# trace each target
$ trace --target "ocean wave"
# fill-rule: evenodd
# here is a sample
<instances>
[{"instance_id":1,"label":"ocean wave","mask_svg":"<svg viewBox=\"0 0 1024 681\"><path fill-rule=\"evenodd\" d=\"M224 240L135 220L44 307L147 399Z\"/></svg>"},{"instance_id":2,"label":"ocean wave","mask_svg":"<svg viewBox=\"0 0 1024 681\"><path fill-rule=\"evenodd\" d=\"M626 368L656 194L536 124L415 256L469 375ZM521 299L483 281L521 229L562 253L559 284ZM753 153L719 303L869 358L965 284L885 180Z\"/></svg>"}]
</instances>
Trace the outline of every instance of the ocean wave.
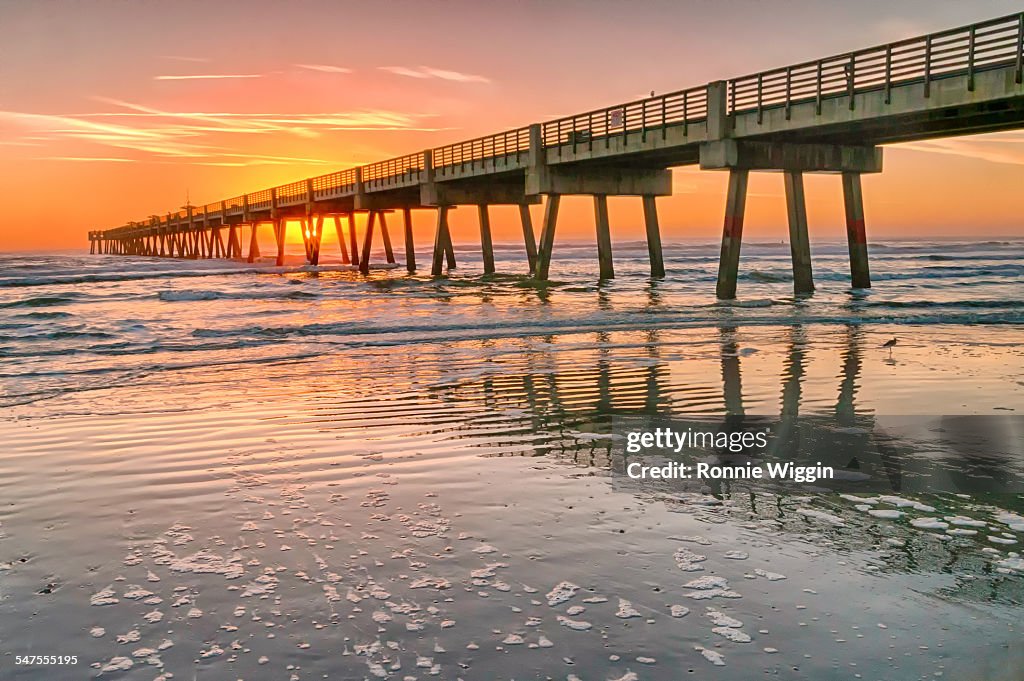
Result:
<instances>
[{"instance_id":1,"label":"ocean wave","mask_svg":"<svg viewBox=\"0 0 1024 681\"><path fill-rule=\"evenodd\" d=\"M787 282L792 280L791 274L784 272L761 270L754 269L742 274L740 278L758 282L768 283Z\"/></svg>"},{"instance_id":2,"label":"ocean wave","mask_svg":"<svg viewBox=\"0 0 1024 681\"><path fill-rule=\"evenodd\" d=\"M956 308L997 309L1019 309L1024 310L1024 301L1020 300L969 300L927 301L886 301L872 300L869 307L876 307L894 309L933 309Z\"/></svg>"},{"instance_id":3,"label":"ocean wave","mask_svg":"<svg viewBox=\"0 0 1024 681\"><path fill-rule=\"evenodd\" d=\"M15 318L22 319L56 319L74 317L72 313L60 311L36 311L17 315L15 315Z\"/></svg>"},{"instance_id":4,"label":"ocean wave","mask_svg":"<svg viewBox=\"0 0 1024 681\"><path fill-rule=\"evenodd\" d=\"M72 293L67 294L33 297L4 303L0 303L0 308L37 307L42 307L62 305L74 302L78 296Z\"/></svg>"},{"instance_id":5,"label":"ocean wave","mask_svg":"<svg viewBox=\"0 0 1024 681\"><path fill-rule=\"evenodd\" d=\"M276 293L269 291L253 291L244 293L209 290L165 290L158 292L157 296L161 301L170 302L192 302L216 300L269 300L274 299L297 300L304 300L317 299L319 295L311 292L296 290Z\"/></svg>"},{"instance_id":6,"label":"ocean wave","mask_svg":"<svg viewBox=\"0 0 1024 681\"><path fill-rule=\"evenodd\" d=\"M74 285L88 283L123 282L151 279L186 278L237 275L267 271L259 268L221 268L215 269L183 270L166 269L147 271L91 273L83 273L60 275L0 278L0 288L32 287L62 285Z\"/></svg>"}]
</instances>

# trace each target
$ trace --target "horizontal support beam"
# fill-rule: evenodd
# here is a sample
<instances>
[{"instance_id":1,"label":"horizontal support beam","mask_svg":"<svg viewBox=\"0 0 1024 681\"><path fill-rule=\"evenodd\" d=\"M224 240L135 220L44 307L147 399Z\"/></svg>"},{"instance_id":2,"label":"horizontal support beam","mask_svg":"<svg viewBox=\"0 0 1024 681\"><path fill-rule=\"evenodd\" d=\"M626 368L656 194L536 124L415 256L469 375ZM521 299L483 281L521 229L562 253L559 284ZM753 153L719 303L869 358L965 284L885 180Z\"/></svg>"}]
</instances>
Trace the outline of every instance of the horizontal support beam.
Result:
<instances>
[{"instance_id":1,"label":"horizontal support beam","mask_svg":"<svg viewBox=\"0 0 1024 681\"><path fill-rule=\"evenodd\" d=\"M431 182L420 185L420 203L425 206L451 205L516 205L539 204L541 200L538 194L529 195L524 192L522 180L514 183L477 183L467 184L452 182L439 183Z\"/></svg>"},{"instance_id":2,"label":"horizontal support beam","mask_svg":"<svg viewBox=\"0 0 1024 681\"><path fill-rule=\"evenodd\" d=\"M873 146L852 146L828 144L802 144L724 139L701 144L700 150L700 167L705 170L726 169L807 172L845 172L876 173L882 171L882 148Z\"/></svg>"},{"instance_id":3,"label":"horizontal support beam","mask_svg":"<svg viewBox=\"0 0 1024 681\"><path fill-rule=\"evenodd\" d=\"M418 187L407 187L386 192L361 193L355 194L353 205L355 210L398 210L406 208L424 207L420 200Z\"/></svg>"},{"instance_id":4,"label":"horizontal support beam","mask_svg":"<svg viewBox=\"0 0 1024 681\"><path fill-rule=\"evenodd\" d=\"M540 166L528 170L526 180L526 193L531 194L637 196L667 196L672 194L672 184L671 171L667 169L654 169L611 167L598 167Z\"/></svg>"}]
</instances>

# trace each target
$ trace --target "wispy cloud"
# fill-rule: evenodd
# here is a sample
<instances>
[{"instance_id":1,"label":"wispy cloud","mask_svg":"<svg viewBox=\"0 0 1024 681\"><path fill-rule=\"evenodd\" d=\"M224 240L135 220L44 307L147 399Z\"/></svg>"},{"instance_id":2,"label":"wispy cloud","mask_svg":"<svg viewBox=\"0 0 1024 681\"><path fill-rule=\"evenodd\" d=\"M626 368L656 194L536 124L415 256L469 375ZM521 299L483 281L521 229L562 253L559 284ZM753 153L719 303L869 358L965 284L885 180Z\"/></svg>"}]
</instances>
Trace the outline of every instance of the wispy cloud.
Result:
<instances>
[{"instance_id":1,"label":"wispy cloud","mask_svg":"<svg viewBox=\"0 0 1024 681\"><path fill-rule=\"evenodd\" d=\"M117 162L125 157L100 153L52 153L55 145L63 145L59 152L67 152L67 143L74 142L133 152L128 160L155 162L173 162L186 159L193 163L233 166L275 164L327 164L324 159L270 155L257 153L238 153L239 143L225 139L225 135L257 135L267 137L294 136L309 138L336 131L439 130L424 124L430 114L410 114L379 110L314 113L175 112L115 99L97 97L96 100L117 108L103 111L58 115L0 110L0 124L25 134L12 138L10 146L28 146L14 143L24 140L32 140L51 153L40 158L84 161L88 160Z\"/></svg>"},{"instance_id":2,"label":"wispy cloud","mask_svg":"<svg viewBox=\"0 0 1024 681\"><path fill-rule=\"evenodd\" d=\"M917 19L911 19L899 17L889 17L875 23L874 32L883 41L895 41L924 35L934 30L928 23L923 23Z\"/></svg>"},{"instance_id":3,"label":"wispy cloud","mask_svg":"<svg viewBox=\"0 0 1024 681\"><path fill-rule=\"evenodd\" d=\"M962 139L941 139L900 144L895 148L921 152L951 155L1002 164L1017 165L1024 165L1024 135L1010 133L988 138Z\"/></svg>"},{"instance_id":4,"label":"wispy cloud","mask_svg":"<svg viewBox=\"0 0 1024 681\"><path fill-rule=\"evenodd\" d=\"M162 58L168 60L188 62L199 63L205 63L210 61L210 58L189 56L171 55L163 55Z\"/></svg>"},{"instance_id":5,"label":"wispy cloud","mask_svg":"<svg viewBox=\"0 0 1024 681\"><path fill-rule=\"evenodd\" d=\"M427 66L408 67L404 66L382 66L378 69L397 75L420 79L429 79L433 78L458 82L471 82L490 83L490 79L480 75L470 74L449 70L439 69Z\"/></svg>"},{"instance_id":6,"label":"wispy cloud","mask_svg":"<svg viewBox=\"0 0 1024 681\"><path fill-rule=\"evenodd\" d=\"M352 69L333 65L315 64L294 64L295 67L318 72L328 73L345 74L352 73Z\"/></svg>"},{"instance_id":7,"label":"wispy cloud","mask_svg":"<svg viewBox=\"0 0 1024 681\"><path fill-rule=\"evenodd\" d=\"M117 157L86 157L64 156L51 156L47 157L42 157L42 160L69 161L76 162L107 162L130 163L138 162L134 159Z\"/></svg>"},{"instance_id":8,"label":"wispy cloud","mask_svg":"<svg viewBox=\"0 0 1024 681\"><path fill-rule=\"evenodd\" d=\"M165 81L194 80L208 80L231 79L252 79L264 77L262 74L192 74L190 75L160 75L154 76L154 80Z\"/></svg>"}]
</instances>

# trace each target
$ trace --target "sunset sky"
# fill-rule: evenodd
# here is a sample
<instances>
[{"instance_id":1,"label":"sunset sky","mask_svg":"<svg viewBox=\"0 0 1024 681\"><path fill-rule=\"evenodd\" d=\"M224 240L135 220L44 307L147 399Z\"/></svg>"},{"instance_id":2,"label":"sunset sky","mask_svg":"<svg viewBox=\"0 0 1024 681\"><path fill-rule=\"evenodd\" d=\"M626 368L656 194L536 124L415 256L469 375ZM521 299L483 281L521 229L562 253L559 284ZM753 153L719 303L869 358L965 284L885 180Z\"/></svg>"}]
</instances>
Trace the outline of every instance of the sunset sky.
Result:
<instances>
[{"instance_id":1,"label":"sunset sky","mask_svg":"<svg viewBox=\"0 0 1024 681\"><path fill-rule=\"evenodd\" d=\"M187 194L197 204L618 102L929 32L1021 10L1019 2L860 0L855 2L727 0L609 2L523 1L512 3L447 1L307 2L0 1L0 26L5 27L0 62L0 250L88 248L84 233L180 208ZM1024 235L1019 198L1024 181L1023 131L889 147L884 174L864 179L869 238L938 235ZM725 175L686 169L675 171L673 198L658 199L664 238L716 237L722 227ZM759 175L751 180L747 232L751 239L783 237L786 225L781 175ZM839 178L811 177L807 186L812 239L837 237L843 228ZM559 237L594 238L590 203L584 199L566 200ZM641 235L639 199L612 201L613 237L621 240ZM495 239L510 240L519 234L513 211L495 212ZM455 212L455 240L471 239L476 220L469 210ZM430 219L425 215L416 222L424 243L430 241Z\"/></svg>"}]
</instances>

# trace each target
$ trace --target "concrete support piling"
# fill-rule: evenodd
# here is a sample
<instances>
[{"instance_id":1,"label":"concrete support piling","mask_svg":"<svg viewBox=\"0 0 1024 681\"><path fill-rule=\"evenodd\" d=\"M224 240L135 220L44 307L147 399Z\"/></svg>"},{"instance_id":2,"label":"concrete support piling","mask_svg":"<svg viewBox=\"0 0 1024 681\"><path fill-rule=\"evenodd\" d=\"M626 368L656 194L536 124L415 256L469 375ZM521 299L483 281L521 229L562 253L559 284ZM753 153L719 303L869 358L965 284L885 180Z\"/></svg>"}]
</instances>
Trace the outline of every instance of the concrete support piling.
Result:
<instances>
[{"instance_id":1,"label":"concrete support piling","mask_svg":"<svg viewBox=\"0 0 1024 681\"><path fill-rule=\"evenodd\" d=\"M655 278L663 278L665 274L660 228L656 209L655 196L645 194L642 198L645 223L647 244L649 253L651 272L651 276Z\"/></svg>"},{"instance_id":2,"label":"concrete support piling","mask_svg":"<svg viewBox=\"0 0 1024 681\"><path fill-rule=\"evenodd\" d=\"M273 221L273 225L277 247L276 265L280 267L284 265L285 250L286 222L276 217Z\"/></svg>"},{"instance_id":3,"label":"concrete support piling","mask_svg":"<svg viewBox=\"0 0 1024 681\"><path fill-rule=\"evenodd\" d=\"M489 216L488 204L479 204L478 209L484 274L493 274L495 271L495 266L492 237Z\"/></svg>"},{"instance_id":4,"label":"concrete support piling","mask_svg":"<svg viewBox=\"0 0 1024 681\"><path fill-rule=\"evenodd\" d=\"M451 246L451 241L448 220L448 216L449 206L442 205L437 207L437 224L435 232L435 241L434 245L431 272L432 276L441 276L442 270L446 253ZM449 268L453 266L450 259L449 261Z\"/></svg>"},{"instance_id":5,"label":"concrete support piling","mask_svg":"<svg viewBox=\"0 0 1024 681\"><path fill-rule=\"evenodd\" d=\"M871 287L866 236L861 178L860 173L856 172L843 172L842 177L845 209L852 284L853 288L862 289Z\"/></svg>"},{"instance_id":6,"label":"concrete support piling","mask_svg":"<svg viewBox=\"0 0 1024 681\"><path fill-rule=\"evenodd\" d=\"M519 210L523 233L526 252L528 260L530 273L535 273L537 264L537 245L532 222L532 218L528 204L519 204Z\"/></svg>"},{"instance_id":7,"label":"concrete support piling","mask_svg":"<svg viewBox=\"0 0 1024 681\"><path fill-rule=\"evenodd\" d=\"M323 229L324 215L317 215L315 221L315 230L313 234L313 264L318 266L319 262L320 248L323 235Z\"/></svg>"},{"instance_id":8,"label":"concrete support piling","mask_svg":"<svg viewBox=\"0 0 1024 681\"><path fill-rule=\"evenodd\" d=\"M607 202L607 196L603 194L596 194L594 198L595 216L599 265L599 279L609 279L614 278L614 272Z\"/></svg>"},{"instance_id":9,"label":"concrete support piling","mask_svg":"<svg viewBox=\"0 0 1024 681\"><path fill-rule=\"evenodd\" d=\"M367 275L369 271L370 250L371 250L373 234L377 212L371 210L368 215L367 224L365 231L362 250L360 258L359 269L363 275Z\"/></svg>"},{"instance_id":10,"label":"concrete support piling","mask_svg":"<svg viewBox=\"0 0 1024 681\"><path fill-rule=\"evenodd\" d=\"M784 171L784 178L793 272L794 294L812 293L814 289L809 241L803 173L799 171Z\"/></svg>"},{"instance_id":11,"label":"concrete support piling","mask_svg":"<svg viewBox=\"0 0 1024 681\"><path fill-rule=\"evenodd\" d=\"M540 281L544 281L548 279L560 198L559 194L549 194L546 199L544 218L538 250L535 278Z\"/></svg>"},{"instance_id":12,"label":"concrete support piling","mask_svg":"<svg viewBox=\"0 0 1024 681\"><path fill-rule=\"evenodd\" d=\"M254 221L250 225L250 239L249 252L247 260L248 263L254 263L256 259L261 256L258 241L258 223Z\"/></svg>"},{"instance_id":13,"label":"concrete support piling","mask_svg":"<svg viewBox=\"0 0 1024 681\"><path fill-rule=\"evenodd\" d=\"M347 217L349 242L350 243L351 259L351 264L355 266L359 266L360 262L357 242L356 229L356 218L354 212L350 212Z\"/></svg>"},{"instance_id":14,"label":"concrete support piling","mask_svg":"<svg viewBox=\"0 0 1024 681\"><path fill-rule=\"evenodd\" d=\"M403 218L404 240L406 265L408 274L414 273L416 269L415 245L413 236L412 213L410 207L403 207Z\"/></svg>"},{"instance_id":15,"label":"concrete support piling","mask_svg":"<svg viewBox=\"0 0 1024 681\"><path fill-rule=\"evenodd\" d=\"M720 260L716 292L718 299L735 299L739 260L748 177L748 170L743 168L731 168L729 172L729 176Z\"/></svg>"},{"instance_id":16,"label":"concrete support piling","mask_svg":"<svg viewBox=\"0 0 1024 681\"><path fill-rule=\"evenodd\" d=\"M346 244L346 240L344 235L344 231L341 225L341 220L339 215L333 215L333 221L341 253L342 264L349 264L350 260Z\"/></svg>"},{"instance_id":17,"label":"concrete support piling","mask_svg":"<svg viewBox=\"0 0 1024 681\"><path fill-rule=\"evenodd\" d=\"M386 261L389 264L395 264L396 260L393 251L392 244L387 226L385 215L385 212L379 210L378 217L382 239L385 251Z\"/></svg>"},{"instance_id":18,"label":"concrete support piling","mask_svg":"<svg viewBox=\"0 0 1024 681\"><path fill-rule=\"evenodd\" d=\"M450 229L447 225L447 216L446 219L446 226L444 248L446 263L449 270L456 269L457 265L451 233Z\"/></svg>"}]
</instances>

